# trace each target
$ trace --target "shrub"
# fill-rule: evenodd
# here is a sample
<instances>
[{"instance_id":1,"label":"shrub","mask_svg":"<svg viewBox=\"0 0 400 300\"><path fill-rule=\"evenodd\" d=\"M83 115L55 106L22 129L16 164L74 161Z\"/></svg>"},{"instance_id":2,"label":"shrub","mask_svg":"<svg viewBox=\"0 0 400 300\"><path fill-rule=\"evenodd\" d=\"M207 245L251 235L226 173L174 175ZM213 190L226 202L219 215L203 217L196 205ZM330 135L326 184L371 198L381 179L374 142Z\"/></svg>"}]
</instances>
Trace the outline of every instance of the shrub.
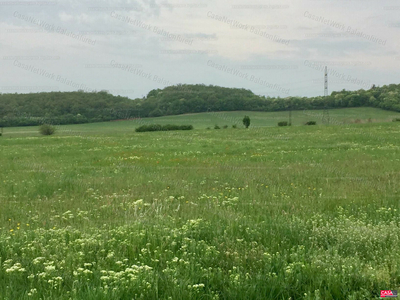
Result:
<instances>
[{"instance_id":1,"label":"shrub","mask_svg":"<svg viewBox=\"0 0 400 300\"><path fill-rule=\"evenodd\" d=\"M208 127L205 129L209 130L212 128Z\"/></svg>"},{"instance_id":2,"label":"shrub","mask_svg":"<svg viewBox=\"0 0 400 300\"><path fill-rule=\"evenodd\" d=\"M194 126L190 125L174 125L168 124L166 125L152 124L150 125L143 125L135 129L136 132L158 131L162 131L181 130L192 130Z\"/></svg>"},{"instance_id":3,"label":"shrub","mask_svg":"<svg viewBox=\"0 0 400 300\"><path fill-rule=\"evenodd\" d=\"M226 129L228 128L228 125L224 125L223 128Z\"/></svg>"},{"instance_id":4,"label":"shrub","mask_svg":"<svg viewBox=\"0 0 400 300\"><path fill-rule=\"evenodd\" d=\"M286 121L280 121L279 123L278 121L278 126L288 126L288 122Z\"/></svg>"},{"instance_id":5,"label":"shrub","mask_svg":"<svg viewBox=\"0 0 400 300\"><path fill-rule=\"evenodd\" d=\"M154 131L160 131L162 130L162 126L160 125L153 124L151 125L144 125L137 128L136 129L135 131L137 132Z\"/></svg>"},{"instance_id":6,"label":"shrub","mask_svg":"<svg viewBox=\"0 0 400 300\"><path fill-rule=\"evenodd\" d=\"M215 124L214 129L220 129L220 128L217 124L216 126Z\"/></svg>"},{"instance_id":7,"label":"shrub","mask_svg":"<svg viewBox=\"0 0 400 300\"><path fill-rule=\"evenodd\" d=\"M193 125L182 125L181 124L180 129L176 129L179 130L193 130L194 129Z\"/></svg>"},{"instance_id":8,"label":"shrub","mask_svg":"<svg viewBox=\"0 0 400 300\"><path fill-rule=\"evenodd\" d=\"M164 130L167 131L174 130L178 130L175 128L179 127L176 125L167 124L162 126L161 125L157 125L161 127L159 130L156 131L160 131Z\"/></svg>"},{"instance_id":9,"label":"shrub","mask_svg":"<svg viewBox=\"0 0 400 300\"><path fill-rule=\"evenodd\" d=\"M237 128L237 125L235 123L233 126L232 124L232 128Z\"/></svg>"},{"instance_id":10,"label":"shrub","mask_svg":"<svg viewBox=\"0 0 400 300\"><path fill-rule=\"evenodd\" d=\"M395 118L391 121L396 122L400 122L400 118Z\"/></svg>"},{"instance_id":11,"label":"shrub","mask_svg":"<svg viewBox=\"0 0 400 300\"><path fill-rule=\"evenodd\" d=\"M54 134L55 130L56 129L52 126L48 124L44 124L39 127L39 132L43 135L50 135Z\"/></svg>"},{"instance_id":12,"label":"shrub","mask_svg":"<svg viewBox=\"0 0 400 300\"><path fill-rule=\"evenodd\" d=\"M243 119L243 123L246 128L248 128L250 125L250 120L249 116L245 116Z\"/></svg>"},{"instance_id":13,"label":"shrub","mask_svg":"<svg viewBox=\"0 0 400 300\"><path fill-rule=\"evenodd\" d=\"M309 121L304 124L306 125L316 125L316 121Z\"/></svg>"}]
</instances>

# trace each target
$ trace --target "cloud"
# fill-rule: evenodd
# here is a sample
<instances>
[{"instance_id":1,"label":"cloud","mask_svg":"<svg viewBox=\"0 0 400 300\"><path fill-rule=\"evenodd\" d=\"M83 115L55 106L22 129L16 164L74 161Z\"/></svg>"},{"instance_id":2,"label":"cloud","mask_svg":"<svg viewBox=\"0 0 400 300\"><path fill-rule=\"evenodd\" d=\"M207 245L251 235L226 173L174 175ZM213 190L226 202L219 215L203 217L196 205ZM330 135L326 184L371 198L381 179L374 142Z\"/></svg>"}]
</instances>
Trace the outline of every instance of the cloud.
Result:
<instances>
[{"instance_id":1,"label":"cloud","mask_svg":"<svg viewBox=\"0 0 400 300\"><path fill-rule=\"evenodd\" d=\"M272 84L291 88L291 93L308 96L324 93L318 85L319 72L304 66L304 60L322 61L339 72L380 84L398 82L398 71L400 35L397 4L391 0L371 1L285 0L270 4L263 1L193 0L189 1L121 0L80 1L76 0L53 1L29 1L23 2L4 2L0 10L0 58L15 56L60 57L56 60L44 59L29 62L32 64L80 83L99 89L126 91L126 96L141 97L153 88L162 88L165 84L186 83L201 83L248 88L259 94L278 96L280 92L208 67L207 63L210 59L216 63L234 68L252 66L245 71ZM0 59L0 67L8 75L4 80L4 86L54 86L52 80L14 66L11 59ZM107 67L112 60L127 64L140 64L144 72L151 73L154 80ZM341 88L357 89L358 85L336 82L331 88ZM59 90L72 90L73 88L58 82ZM98 65L93 68L84 67L88 65Z\"/></svg>"}]
</instances>

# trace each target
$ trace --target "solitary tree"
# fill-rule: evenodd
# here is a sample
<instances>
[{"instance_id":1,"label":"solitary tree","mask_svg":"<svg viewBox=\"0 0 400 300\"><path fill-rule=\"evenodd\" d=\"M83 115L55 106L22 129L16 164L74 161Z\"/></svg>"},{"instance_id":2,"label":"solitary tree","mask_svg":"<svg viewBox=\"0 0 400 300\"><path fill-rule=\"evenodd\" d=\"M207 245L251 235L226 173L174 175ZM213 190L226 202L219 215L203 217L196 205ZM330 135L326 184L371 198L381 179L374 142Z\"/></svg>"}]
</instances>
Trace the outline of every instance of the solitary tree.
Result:
<instances>
[{"instance_id":1,"label":"solitary tree","mask_svg":"<svg viewBox=\"0 0 400 300\"><path fill-rule=\"evenodd\" d=\"M52 126L48 124L44 124L39 127L39 132L43 135L51 135L55 132L55 128Z\"/></svg>"},{"instance_id":2,"label":"solitary tree","mask_svg":"<svg viewBox=\"0 0 400 300\"><path fill-rule=\"evenodd\" d=\"M245 116L243 119L243 123L246 128L248 128L250 125L250 120L249 116Z\"/></svg>"}]
</instances>

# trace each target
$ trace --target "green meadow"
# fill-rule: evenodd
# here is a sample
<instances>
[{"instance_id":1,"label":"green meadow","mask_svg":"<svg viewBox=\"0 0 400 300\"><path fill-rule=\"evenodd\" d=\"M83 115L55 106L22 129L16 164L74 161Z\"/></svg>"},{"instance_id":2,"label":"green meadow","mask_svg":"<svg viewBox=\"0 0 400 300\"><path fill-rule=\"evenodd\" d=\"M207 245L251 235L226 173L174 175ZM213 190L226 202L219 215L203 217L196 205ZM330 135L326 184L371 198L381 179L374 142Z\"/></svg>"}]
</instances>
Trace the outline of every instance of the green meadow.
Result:
<instances>
[{"instance_id":1,"label":"green meadow","mask_svg":"<svg viewBox=\"0 0 400 300\"><path fill-rule=\"evenodd\" d=\"M287 120L288 112L267 113L251 112L208 113L114 122L59 126L54 136L39 136L37 127L5 128L0 143L0 299L305 299L379 299L380 290L400 290L400 122L390 122L400 114L371 108L329 110L329 125L323 125L323 111L292 111L292 127L276 127L277 122ZM152 123L192 124L196 130L135 133L134 127ZM251 119L250 129L244 129L241 120L246 113ZM214 124L229 125L228 129L213 130ZM308 120L317 121L318 126L302 126Z\"/></svg>"},{"instance_id":2,"label":"green meadow","mask_svg":"<svg viewBox=\"0 0 400 300\"><path fill-rule=\"evenodd\" d=\"M133 128L143 125L154 124L160 124L193 125L195 129L206 129L207 127L214 128L214 124L222 127L227 124L230 127L235 124L239 127L243 127L242 120L245 114L251 116L251 127L275 127L279 121L289 121L289 111L269 112L263 112L235 111L233 112L215 112L188 114L150 118L138 118L125 121L116 121L97 123L57 126L58 134L76 135L83 134L105 134L112 135L118 133L126 133L132 131ZM330 125L340 125L351 124L357 122L363 123L374 122L390 122L395 118L400 118L400 113L392 111L388 111L369 107L361 107L357 108L331 109L324 114L324 110L308 110L292 111L292 126L299 126L308 121L316 121L318 125L327 124L329 119ZM39 136L37 127L33 126L31 127L24 127L4 128L4 135L9 136Z\"/></svg>"}]
</instances>

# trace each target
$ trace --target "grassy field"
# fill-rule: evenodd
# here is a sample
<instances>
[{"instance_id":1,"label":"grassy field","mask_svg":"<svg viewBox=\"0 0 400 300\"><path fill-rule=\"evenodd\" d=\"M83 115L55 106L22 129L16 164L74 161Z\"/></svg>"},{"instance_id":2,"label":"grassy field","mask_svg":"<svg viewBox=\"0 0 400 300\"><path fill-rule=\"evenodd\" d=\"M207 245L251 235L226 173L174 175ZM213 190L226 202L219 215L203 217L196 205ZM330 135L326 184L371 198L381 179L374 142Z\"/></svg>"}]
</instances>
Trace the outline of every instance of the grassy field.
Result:
<instances>
[{"instance_id":1,"label":"grassy field","mask_svg":"<svg viewBox=\"0 0 400 300\"><path fill-rule=\"evenodd\" d=\"M214 125L218 125L222 128L225 124L231 127L235 124L239 127L243 127L242 119L246 115L251 116L251 127L266 127L277 126L278 121L288 121L289 116L289 112L247 112L239 111L237 112L214 112L152 118L136 119L134 120L72 125L57 126L58 134L97 134L101 133L105 134L124 133L142 125L153 124L160 124L193 125L195 129L214 128ZM350 124L358 120L363 123L374 122L390 122L395 118L400 118L400 113L373 108L365 107L357 108L335 109L328 111L330 124L335 125ZM308 121L315 121L319 124L327 124L327 119L322 110L311 110L307 111L292 111L292 126L302 125ZM34 135L39 136L37 127L26 127L4 128L4 136L30 136Z\"/></svg>"},{"instance_id":2,"label":"grassy field","mask_svg":"<svg viewBox=\"0 0 400 300\"><path fill-rule=\"evenodd\" d=\"M277 124L281 115L271 121L261 113L249 113L255 128L243 129L200 130L217 122L188 122L199 129L195 131L135 133L132 129L132 121L66 126L61 126L56 136L38 137L35 128L6 128L0 140L1 153L0 164L0 299L293 299L378 299L382 289L400 289L400 217L399 213L400 153L400 122L354 124L331 126L264 127ZM384 119L396 114L380 111L381 115L375 116L367 109L363 109L365 118ZM241 118L244 113L226 113L219 125L231 125L230 117ZM351 110L343 110L343 118L351 118ZM330 111L331 120L339 119L339 109L336 116ZM188 116L173 117L175 125L177 120ZM204 114L192 117L206 118Z\"/></svg>"}]
</instances>

